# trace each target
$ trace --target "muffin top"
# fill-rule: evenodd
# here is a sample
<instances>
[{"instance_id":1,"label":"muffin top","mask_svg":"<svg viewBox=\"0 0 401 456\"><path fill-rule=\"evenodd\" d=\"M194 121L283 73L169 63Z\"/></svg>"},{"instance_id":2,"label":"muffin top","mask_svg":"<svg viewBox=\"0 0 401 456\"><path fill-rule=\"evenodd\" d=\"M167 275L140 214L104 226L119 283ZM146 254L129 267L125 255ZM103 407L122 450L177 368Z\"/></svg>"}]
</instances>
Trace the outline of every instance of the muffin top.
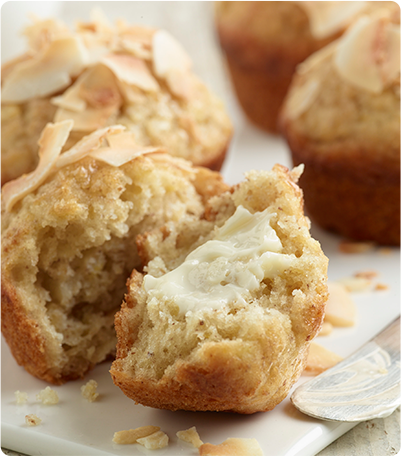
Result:
<instances>
[{"instance_id":1,"label":"muffin top","mask_svg":"<svg viewBox=\"0 0 401 456\"><path fill-rule=\"evenodd\" d=\"M290 123L292 130L314 142L323 153L328 143L340 146L346 142L356 144L367 150L373 149L391 158L394 166L399 163L400 87L400 23L394 23L387 13L360 17L341 38L312 56L299 66L285 103L282 114L283 123Z\"/></svg>"},{"instance_id":2,"label":"muffin top","mask_svg":"<svg viewBox=\"0 0 401 456\"><path fill-rule=\"evenodd\" d=\"M231 133L231 124L221 101L212 94L191 70L191 61L182 46L167 31L129 25L120 19L114 26L98 11L89 23L77 22L74 32L60 22L52 19L43 20L35 19L23 32L28 42L28 49L25 54L4 65L2 69L2 105L7 108L31 104L40 99L49 100L48 109L55 111L53 121L58 122L70 119L74 121L73 133L70 137L69 147L84 135L99 128L118 123L127 126L135 135L137 143L144 145L168 145L171 154L189 159L194 163L207 165L225 150Z\"/></svg>"}]
</instances>

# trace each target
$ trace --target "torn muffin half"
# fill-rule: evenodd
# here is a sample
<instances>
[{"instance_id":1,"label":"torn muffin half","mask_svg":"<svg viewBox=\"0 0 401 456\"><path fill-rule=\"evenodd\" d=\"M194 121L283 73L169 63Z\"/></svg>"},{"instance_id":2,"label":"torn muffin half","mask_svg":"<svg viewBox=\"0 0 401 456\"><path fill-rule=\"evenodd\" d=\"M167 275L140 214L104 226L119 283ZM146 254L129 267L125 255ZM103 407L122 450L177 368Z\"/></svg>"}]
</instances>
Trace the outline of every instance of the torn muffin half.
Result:
<instances>
[{"instance_id":1,"label":"torn muffin half","mask_svg":"<svg viewBox=\"0 0 401 456\"><path fill-rule=\"evenodd\" d=\"M146 265L144 273L134 270L128 283L128 291L121 309L116 315L115 323L118 340L116 360L112 363L111 374L114 381L128 397L143 405L173 410L212 411L228 411L246 414L270 410L283 400L301 373L305 364L310 343L321 327L327 295L327 260L317 241L310 237L308 219L304 216L302 193L296 183L302 168L291 171L277 164L272 171L256 171L248 173L245 180L228 191L208 200L206 220L179 220L137 237L138 250ZM201 224L209 224L205 231Z\"/></svg>"}]
</instances>

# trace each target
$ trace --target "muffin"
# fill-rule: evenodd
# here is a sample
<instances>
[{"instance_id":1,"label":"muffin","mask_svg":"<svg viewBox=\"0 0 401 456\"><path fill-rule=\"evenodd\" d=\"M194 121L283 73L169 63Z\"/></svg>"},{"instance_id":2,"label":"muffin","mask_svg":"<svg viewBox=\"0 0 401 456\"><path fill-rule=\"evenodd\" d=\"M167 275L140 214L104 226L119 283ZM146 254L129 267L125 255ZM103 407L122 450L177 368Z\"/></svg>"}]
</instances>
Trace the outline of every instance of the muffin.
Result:
<instances>
[{"instance_id":1,"label":"muffin","mask_svg":"<svg viewBox=\"0 0 401 456\"><path fill-rule=\"evenodd\" d=\"M339 41L313 55L299 67L286 99L281 116L283 132L291 151L294 164L305 163L305 171L300 180L300 185L304 191L306 208L311 218L324 228L356 241L372 241L380 244L399 245L400 241L400 25L393 23L386 14L360 18Z\"/></svg>"},{"instance_id":2,"label":"muffin","mask_svg":"<svg viewBox=\"0 0 401 456\"><path fill-rule=\"evenodd\" d=\"M272 171L249 172L245 180L227 192L209 200L205 220L180 221L138 237L138 249L147 264L143 273L134 270L128 283L128 291L121 309L116 315L115 323L118 341L117 356L110 370L114 382L129 397L142 405L172 410L211 411L228 411L246 414L273 409L286 396L304 368L310 342L317 334L322 323L327 292L327 261L318 242L310 237L308 219L304 217L302 194L296 183L300 169L291 171L277 164Z\"/></svg>"},{"instance_id":3,"label":"muffin","mask_svg":"<svg viewBox=\"0 0 401 456\"><path fill-rule=\"evenodd\" d=\"M58 122L68 119L74 120L73 130L66 146L66 150L84 136L97 129L114 124L122 124L135 134L136 142L141 145L167 146L171 154L188 160L195 164L218 170L222 165L232 132L232 127L222 102L206 88L191 70L191 61L182 46L167 31L127 25L124 21L118 21L113 25L100 15L95 13L93 21L86 23L78 22L74 32L56 20L36 20L23 31L28 41L27 53L2 66L2 183L34 170L38 161L36 145L42 130L48 122Z\"/></svg>"},{"instance_id":4,"label":"muffin","mask_svg":"<svg viewBox=\"0 0 401 456\"><path fill-rule=\"evenodd\" d=\"M2 234L1 253L2 290L1 323L2 332L16 361L34 376L54 384L81 377L93 366L115 353L116 341L114 326L114 314L120 307L126 287L126 282L133 268L141 269L141 262L135 242L137 235L168 223L202 218L207 200L227 190L219 173L203 168L194 167L190 162L174 157L154 147L138 146L133 135L121 126L106 127L85 137L72 148L60 154L74 126L70 120L46 126L40 140L40 161L36 170L4 185L2 189Z\"/></svg>"},{"instance_id":5,"label":"muffin","mask_svg":"<svg viewBox=\"0 0 401 456\"><path fill-rule=\"evenodd\" d=\"M277 1L258 2L250 1L223 1L216 4L216 28L222 50L225 55L234 90L244 112L251 121L263 129L274 133L278 132L277 120L279 111L297 65L303 61L310 55L339 37L350 23L360 14L383 8L389 9L394 14L399 14L399 6L394 2L347 1L343 2Z\"/></svg>"}]
</instances>

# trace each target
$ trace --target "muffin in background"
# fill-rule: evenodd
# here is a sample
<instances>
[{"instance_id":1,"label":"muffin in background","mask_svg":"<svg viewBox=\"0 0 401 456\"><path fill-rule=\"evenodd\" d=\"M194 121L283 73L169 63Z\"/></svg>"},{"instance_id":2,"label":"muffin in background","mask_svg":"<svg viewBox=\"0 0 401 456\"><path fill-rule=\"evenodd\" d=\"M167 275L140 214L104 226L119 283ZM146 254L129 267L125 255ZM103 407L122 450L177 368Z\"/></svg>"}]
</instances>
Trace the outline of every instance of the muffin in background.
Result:
<instances>
[{"instance_id":1,"label":"muffin in background","mask_svg":"<svg viewBox=\"0 0 401 456\"><path fill-rule=\"evenodd\" d=\"M316 53L299 66L285 102L281 116L282 131L290 147L294 164L305 163L305 172L299 181L304 193L306 207L311 218L324 228L355 240L368 240L381 244L400 245L400 24L392 22L388 15L362 16L344 35L341 39Z\"/></svg>"},{"instance_id":2,"label":"muffin in background","mask_svg":"<svg viewBox=\"0 0 401 456\"><path fill-rule=\"evenodd\" d=\"M222 102L195 76L191 69L192 62L182 46L168 32L140 26L131 26L121 20L112 25L98 10L88 23L77 22L74 32L58 21L51 19L33 19L33 23L23 31L29 45L26 53L2 66L2 184L34 169L38 163L37 144L41 132L48 122L58 122L68 119L74 120L74 128L66 146L66 150L84 136L97 129L114 124L122 124L135 134L137 143L146 146L166 146L170 154L189 160L196 165L201 165L217 170L221 168L232 133L232 126Z\"/></svg>"},{"instance_id":3,"label":"muffin in background","mask_svg":"<svg viewBox=\"0 0 401 456\"><path fill-rule=\"evenodd\" d=\"M394 14L399 14L399 6L394 2L347 1L343 2L277 1L256 2L252 1L216 1L215 18L218 37L226 59L233 86L239 102L248 118L259 127L273 133L278 133L277 120L279 111L297 65L303 61L310 55L339 37L350 23L361 14L383 8L388 9Z\"/></svg>"}]
</instances>

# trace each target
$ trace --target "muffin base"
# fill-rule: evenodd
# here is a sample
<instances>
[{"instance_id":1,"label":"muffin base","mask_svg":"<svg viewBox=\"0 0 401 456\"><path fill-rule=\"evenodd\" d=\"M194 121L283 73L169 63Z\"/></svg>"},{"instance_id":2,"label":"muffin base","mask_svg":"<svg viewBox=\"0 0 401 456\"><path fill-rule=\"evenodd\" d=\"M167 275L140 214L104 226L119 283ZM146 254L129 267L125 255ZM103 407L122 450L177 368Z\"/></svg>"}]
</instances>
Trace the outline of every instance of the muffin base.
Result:
<instances>
[{"instance_id":1,"label":"muffin base","mask_svg":"<svg viewBox=\"0 0 401 456\"><path fill-rule=\"evenodd\" d=\"M234 89L239 102L244 112L251 122L265 130L274 133L278 133L277 119L283 101L292 78L293 71L289 71L286 75L277 75L264 68L256 68L244 66L237 62L234 58L228 56L226 58Z\"/></svg>"},{"instance_id":2,"label":"muffin base","mask_svg":"<svg viewBox=\"0 0 401 456\"><path fill-rule=\"evenodd\" d=\"M381 245L400 245L400 177L396 168L392 175L377 172L373 165L371 175L364 176L352 173L352 165L344 161L340 163L331 157L326 160L317 161L298 150L292 150L292 157L294 165L302 163L306 166L304 172L300 179L299 184L304 193L306 211L312 220L325 229L339 234L350 239L358 241L372 241ZM349 156L353 155L351 150Z\"/></svg>"}]
</instances>

